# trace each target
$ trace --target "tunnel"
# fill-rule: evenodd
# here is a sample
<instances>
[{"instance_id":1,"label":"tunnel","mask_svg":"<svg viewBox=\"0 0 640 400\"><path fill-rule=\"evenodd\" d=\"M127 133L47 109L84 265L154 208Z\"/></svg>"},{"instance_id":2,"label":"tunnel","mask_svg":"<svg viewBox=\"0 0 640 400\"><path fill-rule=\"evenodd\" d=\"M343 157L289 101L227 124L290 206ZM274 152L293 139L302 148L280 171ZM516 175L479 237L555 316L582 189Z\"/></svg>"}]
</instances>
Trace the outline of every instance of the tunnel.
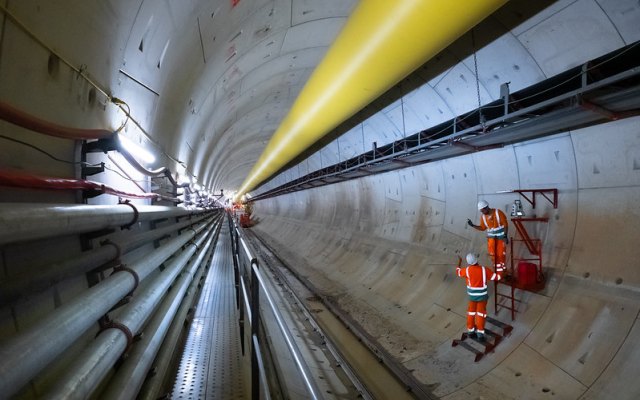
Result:
<instances>
[{"instance_id":1,"label":"tunnel","mask_svg":"<svg viewBox=\"0 0 640 400\"><path fill-rule=\"evenodd\" d=\"M635 380L640 360L640 3L632 0L479 0L475 2L351 0L224 0L156 1L2 0L0 8L0 398L243 398L614 399L640 399L640 382ZM469 295L456 267L467 267L469 253L493 273L500 263L489 254L487 234L472 228L483 224L482 202L507 217L505 269L499 281L487 283L486 342L472 339L467 329ZM331 340L315 339L312 349L284 357L286 344L324 329L342 330L356 339L329 352L346 354L360 344L371 352L362 364L344 362L343 375L370 375L371 389L322 377L314 365ZM287 266L272 287L294 276L302 292L292 296L306 311L302 324L331 313L335 322L316 322L307 335L292 327L282 340L273 338L288 309L261 283L270 261ZM391 373L396 384L374 377L376 367ZM301 379L290 378L289 361L300 365Z\"/></svg>"}]
</instances>

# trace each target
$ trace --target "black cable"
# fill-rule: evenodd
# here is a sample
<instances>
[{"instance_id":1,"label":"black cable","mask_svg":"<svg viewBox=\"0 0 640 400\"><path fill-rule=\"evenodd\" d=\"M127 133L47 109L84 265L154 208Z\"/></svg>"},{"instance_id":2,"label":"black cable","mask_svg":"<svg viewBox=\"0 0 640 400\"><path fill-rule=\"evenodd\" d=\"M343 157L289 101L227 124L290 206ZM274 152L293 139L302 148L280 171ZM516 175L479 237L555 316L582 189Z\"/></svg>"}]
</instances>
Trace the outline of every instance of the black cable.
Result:
<instances>
[{"instance_id":1,"label":"black cable","mask_svg":"<svg viewBox=\"0 0 640 400\"><path fill-rule=\"evenodd\" d=\"M20 140L3 135L0 134L0 138L20 144L26 146L35 150L47 156L56 161L74 165L78 165L79 164L87 166L103 166L107 170L111 171L115 173L124 179L134 182L147 182L144 180L135 180L128 177L122 174L116 170L108 167L102 163L93 164L86 162L74 162L66 160L60 159L45 151L38 147Z\"/></svg>"},{"instance_id":2,"label":"black cable","mask_svg":"<svg viewBox=\"0 0 640 400\"><path fill-rule=\"evenodd\" d=\"M0 138L20 144L33 149L43 154L56 161L74 165L78 165L79 164L89 166L98 166L101 164L93 164L85 162L77 162L60 159L56 157L42 149L36 146L14 138L9 137L4 135L0 135Z\"/></svg>"},{"instance_id":3,"label":"black cable","mask_svg":"<svg viewBox=\"0 0 640 400\"><path fill-rule=\"evenodd\" d=\"M143 183L147 181L145 180L135 180L122 174L116 170L112 168L110 168L105 165L104 164L104 168L115 173L124 179L134 182L139 183L137 182Z\"/></svg>"}]
</instances>

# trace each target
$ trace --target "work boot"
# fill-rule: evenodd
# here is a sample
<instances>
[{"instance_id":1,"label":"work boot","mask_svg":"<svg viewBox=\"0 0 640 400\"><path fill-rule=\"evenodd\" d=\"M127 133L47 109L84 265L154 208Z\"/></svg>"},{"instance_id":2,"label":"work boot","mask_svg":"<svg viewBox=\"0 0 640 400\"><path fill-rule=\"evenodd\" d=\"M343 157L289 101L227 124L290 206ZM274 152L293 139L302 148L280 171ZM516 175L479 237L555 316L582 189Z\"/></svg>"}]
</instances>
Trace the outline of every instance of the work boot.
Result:
<instances>
[{"instance_id":1,"label":"work boot","mask_svg":"<svg viewBox=\"0 0 640 400\"><path fill-rule=\"evenodd\" d=\"M477 336L478 342L482 343L486 342L486 338L484 334L482 333L478 333Z\"/></svg>"},{"instance_id":2,"label":"work boot","mask_svg":"<svg viewBox=\"0 0 640 400\"><path fill-rule=\"evenodd\" d=\"M467 336L470 338L474 339L478 336L477 335L475 331L469 331L471 332L467 332Z\"/></svg>"}]
</instances>

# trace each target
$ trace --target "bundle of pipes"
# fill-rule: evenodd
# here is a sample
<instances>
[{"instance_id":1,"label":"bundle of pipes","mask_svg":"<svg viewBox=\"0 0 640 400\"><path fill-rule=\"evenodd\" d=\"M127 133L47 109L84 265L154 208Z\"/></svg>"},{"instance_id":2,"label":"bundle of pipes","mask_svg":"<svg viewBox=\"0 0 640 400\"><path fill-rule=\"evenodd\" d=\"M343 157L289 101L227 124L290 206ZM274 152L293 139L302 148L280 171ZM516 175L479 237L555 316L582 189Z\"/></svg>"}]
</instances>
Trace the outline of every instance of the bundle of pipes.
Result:
<instances>
[{"instance_id":1,"label":"bundle of pipes","mask_svg":"<svg viewBox=\"0 0 640 400\"><path fill-rule=\"evenodd\" d=\"M104 331L80 354L68 368L64 376L58 379L58 385L47 394L48 398L55 399L88 398L98 386L110 369L127 349L132 338L127 336L122 329L112 328ZM207 232L200 236L193 246L189 246L184 250L175 254L162 273L154 278L132 301L123 308L118 318L118 323L124 325L130 333L135 335L157 308L166 292L185 267L198 248L200 250L198 255L187 267L187 276L193 276L195 271L211 243L213 229L209 228ZM131 399L135 397L142 383L147 371L144 365L139 365L128 363L125 369L133 371L138 370L136 377L124 374L119 369L117 377L117 383L110 382L109 398ZM147 362L153 361L153 357L147 357ZM206 247L202 245L209 236ZM186 286L186 280L181 283ZM148 334L155 334L152 330ZM178 303L173 306L177 308Z\"/></svg>"},{"instance_id":2,"label":"bundle of pipes","mask_svg":"<svg viewBox=\"0 0 640 400\"><path fill-rule=\"evenodd\" d=\"M47 288L67 278L88 272L100 266L114 262L120 257L140 247L145 244L165 237L202 221L207 216L201 216L194 219L189 219L175 224L126 237L126 241L119 241L103 240L97 248L83 252L80 256L57 262L44 266L25 267L23 272L0 282L0 303L9 303L24 294L30 294ZM37 274L32 273L37 269Z\"/></svg>"},{"instance_id":3,"label":"bundle of pipes","mask_svg":"<svg viewBox=\"0 0 640 400\"><path fill-rule=\"evenodd\" d=\"M154 400L160 397L160 391L163 387L168 370L179 338L184 328L184 322L193 303L200 284L209 265L217 239L217 235L211 244L206 244L207 253L203 258L200 252L196 261L190 263L186 270L173 285L175 289L172 296L167 296L145 328L149 334L144 336L130 352L114 377L110 381L108 387L102 395L106 398L114 398L129 399L135 397L139 399Z\"/></svg>"},{"instance_id":4,"label":"bundle of pipes","mask_svg":"<svg viewBox=\"0 0 640 400\"><path fill-rule=\"evenodd\" d=\"M145 206L137 205L133 208L130 204L104 205L80 205L25 203L0 203L0 245L11 243L65 235L70 235L98 231L109 228L126 226L138 222L155 220L165 218L188 216L194 212L182 208L159 206Z\"/></svg>"},{"instance_id":5,"label":"bundle of pipes","mask_svg":"<svg viewBox=\"0 0 640 400\"><path fill-rule=\"evenodd\" d=\"M67 276L85 272L152 241L156 241L178 231L180 235L171 238L151 252L129 263L127 267L105 278L54 310L44 318L11 337L0 345L0 394L11 396L50 365L114 307L144 281L144 286L132 297L132 301L118 310L118 322L110 325L73 361L71 367L64 367L68 375L47 396L71 398L85 398L95 389L147 321L157 315L144 329L154 341L139 354L147 361L128 367L136 370L136 374L128 374L124 384L128 389L127 393L139 390L147 371L141 372L140 368L148 367L180 306L189 285L205 259L213 239L212 233L220 227L220 213L213 217L203 214L193 220L178 222L166 227L132 235L119 245L109 243L83 254L78 259L59 262L55 268L36 279L18 276L1 284L3 300L15 298L21 293L19 287L37 290ZM70 235L126 225L134 221L153 221L172 217L191 216L194 212L171 207L122 205L106 206L20 204L1 204L0 209L0 245L62 235ZM163 262L165 267L161 272L156 271ZM46 219L40 218L46 213L51 213Z\"/></svg>"}]
</instances>

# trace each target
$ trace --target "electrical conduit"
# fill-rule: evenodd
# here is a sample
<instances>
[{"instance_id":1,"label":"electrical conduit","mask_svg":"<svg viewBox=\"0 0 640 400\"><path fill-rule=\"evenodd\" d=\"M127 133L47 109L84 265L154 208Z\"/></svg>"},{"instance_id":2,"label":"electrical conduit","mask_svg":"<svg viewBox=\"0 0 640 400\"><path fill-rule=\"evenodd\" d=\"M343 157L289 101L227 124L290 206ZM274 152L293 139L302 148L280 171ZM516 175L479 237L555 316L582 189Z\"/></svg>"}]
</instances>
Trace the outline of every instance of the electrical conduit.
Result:
<instances>
[{"instance_id":1,"label":"electrical conduit","mask_svg":"<svg viewBox=\"0 0 640 400\"><path fill-rule=\"evenodd\" d=\"M119 247L121 256L149 242L159 239L176 231L197 223L207 217L203 217L193 221L187 221L133 235L124 241L118 239L118 243L106 242L99 247L82 253L74 258L43 266L38 266L36 272L36 267L27 267L20 273L0 282L0 303L6 303L22 296L29 295L49 287L56 283L72 276L87 272L117 258Z\"/></svg>"},{"instance_id":2,"label":"electrical conduit","mask_svg":"<svg viewBox=\"0 0 640 400\"><path fill-rule=\"evenodd\" d=\"M187 317L195 300L195 296L199 291L198 287L205 274L209 270L206 264L202 268L198 269L187 290L176 314L170 324L162 342L153 361L154 374L148 374L145 378L141 388L136 397L139 400L157 400L160 396L170 364L176 350L177 343L184 329L184 324ZM136 353L139 351L145 353L142 357L146 358L148 353L155 350L146 349L146 342L149 342L149 348L155 346L154 342L158 340L157 334L151 339L142 338L144 349L134 349L130 357L137 357ZM205 259L205 263L210 259L211 253ZM213 252L213 247L209 252ZM154 324L151 321L149 325Z\"/></svg>"},{"instance_id":3,"label":"electrical conduit","mask_svg":"<svg viewBox=\"0 0 640 400\"><path fill-rule=\"evenodd\" d=\"M101 317L136 287L136 280L132 274L123 270L108 277L67 303L54 310L41 320L0 345L0 393L9 397L17 391L70 346ZM202 223L192 231L186 231L181 235L169 241L141 259L130 264L128 268L134 271L141 282L163 262L204 229L208 223Z\"/></svg>"},{"instance_id":4,"label":"electrical conduit","mask_svg":"<svg viewBox=\"0 0 640 400\"><path fill-rule=\"evenodd\" d=\"M204 270L203 260L208 260L213 250L212 242L215 242L213 234L197 256L193 258L183 273L174 283L171 290L145 328L145 335L129 352L127 357L119 367L114 377L110 379L107 389L100 396L103 400L127 400L136 398L160 347L182 303L185 299L185 294L199 268Z\"/></svg>"},{"instance_id":5,"label":"electrical conduit","mask_svg":"<svg viewBox=\"0 0 640 400\"><path fill-rule=\"evenodd\" d=\"M101 332L93 342L89 345L77 356L64 375L57 379L58 384L44 397L50 399L85 399L89 397L126 349L128 344L127 336L121 329L111 328ZM201 246L214 230L212 226L196 241L195 246L193 243L180 253L175 255L167 264L165 269L148 284L145 288L134 296L130 303L123 307L117 318L117 322L127 328L133 335L137 334L159 304L169 288L197 249L201 249L199 256L203 256L206 249ZM135 395L127 398L135 398Z\"/></svg>"},{"instance_id":6,"label":"electrical conduit","mask_svg":"<svg viewBox=\"0 0 640 400\"><path fill-rule=\"evenodd\" d=\"M17 242L98 231L109 228L122 227L137 221L150 221L165 218L193 215L192 211L176 207L136 205L137 213L137 218L131 205L124 204L110 205L82 205L27 203L0 203L0 245Z\"/></svg>"}]
</instances>

